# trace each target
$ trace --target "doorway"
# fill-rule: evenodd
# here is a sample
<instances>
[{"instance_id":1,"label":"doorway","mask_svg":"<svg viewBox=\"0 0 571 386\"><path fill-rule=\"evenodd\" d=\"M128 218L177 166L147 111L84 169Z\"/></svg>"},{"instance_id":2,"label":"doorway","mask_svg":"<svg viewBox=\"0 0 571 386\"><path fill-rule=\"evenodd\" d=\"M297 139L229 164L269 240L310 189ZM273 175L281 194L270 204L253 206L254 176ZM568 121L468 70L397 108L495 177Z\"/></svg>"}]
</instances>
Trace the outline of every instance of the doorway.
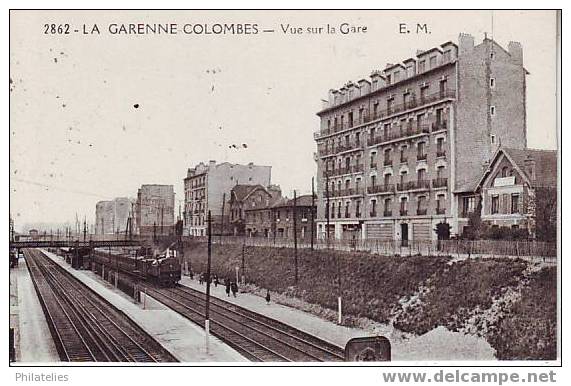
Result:
<instances>
[{"instance_id":1,"label":"doorway","mask_svg":"<svg viewBox=\"0 0 571 386\"><path fill-rule=\"evenodd\" d=\"M408 247L408 242L409 238L408 231L408 224L406 223L401 223L401 246L406 247Z\"/></svg>"}]
</instances>

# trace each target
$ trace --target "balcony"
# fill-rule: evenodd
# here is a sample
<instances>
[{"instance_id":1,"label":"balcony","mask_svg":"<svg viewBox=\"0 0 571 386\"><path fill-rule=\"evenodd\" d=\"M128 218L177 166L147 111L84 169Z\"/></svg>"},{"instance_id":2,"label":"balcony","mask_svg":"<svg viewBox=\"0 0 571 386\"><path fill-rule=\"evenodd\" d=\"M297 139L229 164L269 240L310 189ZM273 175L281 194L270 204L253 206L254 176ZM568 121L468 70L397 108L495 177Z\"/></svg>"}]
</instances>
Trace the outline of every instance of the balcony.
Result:
<instances>
[{"instance_id":1,"label":"balcony","mask_svg":"<svg viewBox=\"0 0 571 386\"><path fill-rule=\"evenodd\" d=\"M442 215L446 213L446 209L444 208L437 208L436 210L436 214L438 215Z\"/></svg>"},{"instance_id":2,"label":"balcony","mask_svg":"<svg viewBox=\"0 0 571 386\"><path fill-rule=\"evenodd\" d=\"M408 162L408 158L406 156L404 157L401 156L400 159L400 163L406 163Z\"/></svg>"},{"instance_id":3,"label":"balcony","mask_svg":"<svg viewBox=\"0 0 571 386\"><path fill-rule=\"evenodd\" d=\"M417 159L418 161L425 160L427 159L427 155L426 153L424 154L417 154Z\"/></svg>"},{"instance_id":4,"label":"balcony","mask_svg":"<svg viewBox=\"0 0 571 386\"><path fill-rule=\"evenodd\" d=\"M447 99L454 99L456 91L453 89L447 89L431 94L422 96L418 99L414 98L402 104L394 104L384 110L380 110L375 113L367 114L363 115L362 124L366 123L384 118L410 110L422 107L426 105ZM339 131L349 128L349 125L338 123L337 125L333 125L328 129L322 129L321 132L315 132L314 137L315 139L332 134ZM441 130L447 128L447 124L444 120L438 127L437 129L433 125L433 130Z\"/></svg>"},{"instance_id":5,"label":"balcony","mask_svg":"<svg viewBox=\"0 0 571 386\"><path fill-rule=\"evenodd\" d=\"M370 216L368 217L377 217L377 212L375 211L370 211Z\"/></svg>"},{"instance_id":6,"label":"balcony","mask_svg":"<svg viewBox=\"0 0 571 386\"><path fill-rule=\"evenodd\" d=\"M364 190L361 186L357 188L349 188L333 191L331 197L340 197L349 196L362 195L364 194Z\"/></svg>"},{"instance_id":7,"label":"balcony","mask_svg":"<svg viewBox=\"0 0 571 386\"><path fill-rule=\"evenodd\" d=\"M375 162L371 162L370 165L370 169L377 169L377 163Z\"/></svg>"},{"instance_id":8,"label":"balcony","mask_svg":"<svg viewBox=\"0 0 571 386\"><path fill-rule=\"evenodd\" d=\"M415 181L401 182L397 184L397 191L428 189L430 188L430 180L419 180Z\"/></svg>"},{"instance_id":9,"label":"balcony","mask_svg":"<svg viewBox=\"0 0 571 386\"><path fill-rule=\"evenodd\" d=\"M446 157L446 151L444 150L437 150L436 155L437 158L441 158Z\"/></svg>"},{"instance_id":10,"label":"balcony","mask_svg":"<svg viewBox=\"0 0 571 386\"><path fill-rule=\"evenodd\" d=\"M437 178L432 180L432 184L433 188L437 188L446 187L448 186L448 178Z\"/></svg>"},{"instance_id":11,"label":"balcony","mask_svg":"<svg viewBox=\"0 0 571 386\"><path fill-rule=\"evenodd\" d=\"M418 125L415 127L402 128L399 130L392 130L387 133L381 134L367 140L367 146L373 146L382 143L405 138L421 134L430 134L430 125Z\"/></svg>"},{"instance_id":12,"label":"balcony","mask_svg":"<svg viewBox=\"0 0 571 386\"><path fill-rule=\"evenodd\" d=\"M392 210L384 210L383 215L385 217L391 217L392 215Z\"/></svg>"},{"instance_id":13,"label":"balcony","mask_svg":"<svg viewBox=\"0 0 571 386\"><path fill-rule=\"evenodd\" d=\"M392 159L386 159L383 161L383 165L386 166L392 166L393 164L393 163Z\"/></svg>"},{"instance_id":14,"label":"balcony","mask_svg":"<svg viewBox=\"0 0 571 386\"><path fill-rule=\"evenodd\" d=\"M367 189L368 194L390 193L394 193L394 184L386 184L382 185L377 185L369 186Z\"/></svg>"},{"instance_id":15,"label":"balcony","mask_svg":"<svg viewBox=\"0 0 571 386\"><path fill-rule=\"evenodd\" d=\"M432 131L436 131L445 130L448 128L448 125L446 120L442 121L438 121L433 123L432 126Z\"/></svg>"},{"instance_id":16,"label":"balcony","mask_svg":"<svg viewBox=\"0 0 571 386\"><path fill-rule=\"evenodd\" d=\"M399 212L400 214L400 216L407 216L408 214L408 210L406 209L401 208Z\"/></svg>"},{"instance_id":17,"label":"balcony","mask_svg":"<svg viewBox=\"0 0 571 386\"><path fill-rule=\"evenodd\" d=\"M427 213L427 209L417 209L417 215L426 215Z\"/></svg>"},{"instance_id":18,"label":"balcony","mask_svg":"<svg viewBox=\"0 0 571 386\"><path fill-rule=\"evenodd\" d=\"M361 150L363 147L363 143L359 141L359 142L350 143L346 143L342 145L338 145L336 149L336 153L339 153L354 150Z\"/></svg>"}]
</instances>

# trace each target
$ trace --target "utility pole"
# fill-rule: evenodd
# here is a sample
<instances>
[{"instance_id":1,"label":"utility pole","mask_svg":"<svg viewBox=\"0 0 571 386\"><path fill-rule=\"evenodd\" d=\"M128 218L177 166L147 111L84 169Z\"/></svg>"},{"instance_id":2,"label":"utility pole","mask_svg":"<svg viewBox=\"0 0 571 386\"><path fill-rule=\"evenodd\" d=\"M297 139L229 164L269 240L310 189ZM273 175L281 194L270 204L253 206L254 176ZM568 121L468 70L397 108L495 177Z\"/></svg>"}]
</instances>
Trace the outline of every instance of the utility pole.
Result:
<instances>
[{"instance_id":1,"label":"utility pole","mask_svg":"<svg viewBox=\"0 0 571 386\"><path fill-rule=\"evenodd\" d=\"M206 294L205 317L205 327L206 347L206 351L209 352L209 319L210 297L210 285L211 263L211 257L212 239L211 212L209 209L208 214L208 240L207 261L206 284Z\"/></svg>"},{"instance_id":2,"label":"utility pole","mask_svg":"<svg viewBox=\"0 0 571 386\"><path fill-rule=\"evenodd\" d=\"M87 229L87 225L86 220L84 217L83 232L83 236L84 242L86 241Z\"/></svg>"},{"instance_id":3,"label":"utility pole","mask_svg":"<svg viewBox=\"0 0 571 386\"><path fill-rule=\"evenodd\" d=\"M295 269L295 282L297 285L298 281L298 264L297 243L297 199L296 190L294 190L293 214L293 223L294 243L294 247Z\"/></svg>"},{"instance_id":4,"label":"utility pole","mask_svg":"<svg viewBox=\"0 0 571 386\"><path fill-rule=\"evenodd\" d=\"M244 239L242 247L242 285L245 285L245 239Z\"/></svg>"},{"instance_id":5,"label":"utility pole","mask_svg":"<svg viewBox=\"0 0 571 386\"><path fill-rule=\"evenodd\" d=\"M163 235L164 221L163 223L164 213L164 204L161 204L161 213L160 211L161 224L160 228L161 228L160 232L161 236Z\"/></svg>"},{"instance_id":6,"label":"utility pole","mask_svg":"<svg viewBox=\"0 0 571 386\"><path fill-rule=\"evenodd\" d=\"M222 207L221 224L220 243L221 246L222 244L222 239L224 232L224 222L225 204L225 198L226 196L224 192L223 194L222 203Z\"/></svg>"},{"instance_id":7,"label":"utility pole","mask_svg":"<svg viewBox=\"0 0 571 386\"><path fill-rule=\"evenodd\" d=\"M311 229L310 228L311 236L311 249L313 252L314 248L314 226L315 228L314 219L315 215L314 211L315 203L314 180L314 177L312 177L312 190L311 211L311 225L310 223Z\"/></svg>"},{"instance_id":8,"label":"utility pole","mask_svg":"<svg viewBox=\"0 0 571 386\"><path fill-rule=\"evenodd\" d=\"M326 198L326 206L325 210L326 214L326 237L327 249L329 249L330 237L330 207L329 186L329 175L326 171L326 184L325 188Z\"/></svg>"}]
</instances>

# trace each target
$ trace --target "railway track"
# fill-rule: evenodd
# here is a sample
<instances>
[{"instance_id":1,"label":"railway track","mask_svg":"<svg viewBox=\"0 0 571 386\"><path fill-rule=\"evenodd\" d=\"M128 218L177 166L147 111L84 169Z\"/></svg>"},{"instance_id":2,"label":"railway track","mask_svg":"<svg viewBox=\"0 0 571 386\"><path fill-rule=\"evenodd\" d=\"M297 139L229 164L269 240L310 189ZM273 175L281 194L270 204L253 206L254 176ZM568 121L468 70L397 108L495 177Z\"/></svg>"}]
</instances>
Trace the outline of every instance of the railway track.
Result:
<instances>
[{"instance_id":1,"label":"railway track","mask_svg":"<svg viewBox=\"0 0 571 386\"><path fill-rule=\"evenodd\" d=\"M299 330L286 324L217 298L210 297L210 332L231 346L247 358L253 361L270 362L301 362L344 361L344 353L342 348ZM185 286L179 285L173 288L167 288L147 287L147 293L200 326L204 325L205 294Z\"/></svg>"},{"instance_id":2,"label":"railway track","mask_svg":"<svg viewBox=\"0 0 571 386\"><path fill-rule=\"evenodd\" d=\"M174 357L128 317L100 296L79 281L37 249L26 249L24 253L27 265L56 346L62 361L83 362L177 362Z\"/></svg>"}]
</instances>

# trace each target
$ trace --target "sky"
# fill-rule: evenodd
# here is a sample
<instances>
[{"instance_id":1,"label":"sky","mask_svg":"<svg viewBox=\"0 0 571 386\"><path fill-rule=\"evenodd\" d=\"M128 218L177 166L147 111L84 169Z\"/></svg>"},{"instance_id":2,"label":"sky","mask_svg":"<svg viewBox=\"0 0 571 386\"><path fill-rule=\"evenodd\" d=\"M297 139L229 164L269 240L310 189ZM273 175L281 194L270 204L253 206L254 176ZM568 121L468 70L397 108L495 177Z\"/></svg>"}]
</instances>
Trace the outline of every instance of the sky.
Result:
<instances>
[{"instance_id":1,"label":"sky","mask_svg":"<svg viewBox=\"0 0 571 386\"><path fill-rule=\"evenodd\" d=\"M11 11L10 20L10 211L18 229L29 223L74 221L75 215L93 222L96 202L117 197L135 197L140 184L174 184L177 210L184 197L183 182L187 169L207 160L272 165L272 182L281 185L283 193L291 197L294 188L303 194L311 191L311 177L316 173L314 132L320 126L316 114L329 89L367 77L371 71L416 55L416 50L426 50L450 40L457 42L459 32L473 34L478 45L486 33L505 48L510 40L523 43L524 65L530 73L527 78L527 107L528 147L554 150L557 146L555 96L555 13L550 11L284 11L152 11ZM179 32L185 24L211 25L217 23L258 23L259 28L275 31L250 35L191 35ZM177 35L113 35L107 31L111 23L175 23L180 27ZM338 26L343 23L367 27L366 33L346 34L307 34L307 27ZM44 24L70 24L70 35L45 34ZM400 22L412 27L426 23L430 33L399 34ZM282 33L282 27L304 27L304 34ZM96 23L102 34L83 34L83 25L90 32Z\"/></svg>"}]
</instances>

